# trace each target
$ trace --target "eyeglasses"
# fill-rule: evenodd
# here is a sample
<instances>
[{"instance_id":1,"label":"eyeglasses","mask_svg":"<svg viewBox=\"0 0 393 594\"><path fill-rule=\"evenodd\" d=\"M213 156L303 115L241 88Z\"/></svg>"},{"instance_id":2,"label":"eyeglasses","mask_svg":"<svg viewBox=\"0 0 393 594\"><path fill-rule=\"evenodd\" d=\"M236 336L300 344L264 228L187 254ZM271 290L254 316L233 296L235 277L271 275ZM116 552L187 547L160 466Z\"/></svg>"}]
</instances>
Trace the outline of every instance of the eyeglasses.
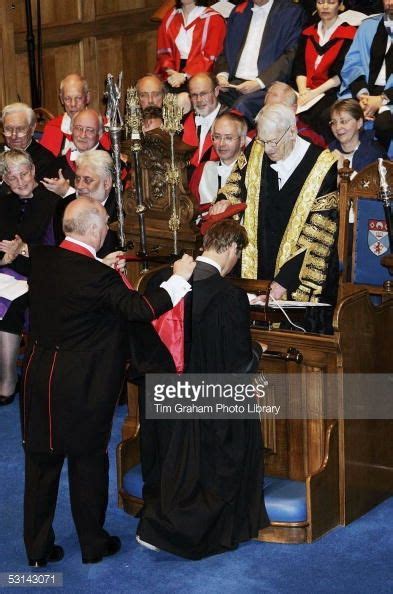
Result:
<instances>
[{"instance_id":1,"label":"eyeglasses","mask_svg":"<svg viewBox=\"0 0 393 594\"><path fill-rule=\"evenodd\" d=\"M282 135L278 140L268 140L266 141L262 139L259 139L265 146L269 145L273 148L276 148L282 140L288 131L291 127L292 126L288 126L288 127Z\"/></svg>"},{"instance_id":2,"label":"eyeglasses","mask_svg":"<svg viewBox=\"0 0 393 594\"><path fill-rule=\"evenodd\" d=\"M213 89L212 91L197 93L190 93L190 98L193 100L197 100L198 98L202 99L202 100L207 98L207 97L213 93Z\"/></svg>"},{"instance_id":3,"label":"eyeglasses","mask_svg":"<svg viewBox=\"0 0 393 594\"><path fill-rule=\"evenodd\" d=\"M213 142L217 142L219 143L223 141L229 143L230 143L240 138L240 136L224 135L216 134L212 134L211 137L213 141Z\"/></svg>"},{"instance_id":4,"label":"eyeglasses","mask_svg":"<svg viewBox=\"0 0 393 594\"><path fill-rule=\"evenodd\" d=\"M14 134L18 137L22 137L27 134L28 130L29 130L30 126L19 127L15 127L5 126L3 130L4 135L7 136L11 136Z\"/></svg>"},{"instance_id":5,"label":"eyeglasses","mask_svg":"<svg viewBox=\"0 0 393 594\"><path fill-rule=\"evenodd\" d=\"M81 133L85 132L86 136L95 136L97 133L97 129L90 127L84 127L80 125L74 125L73 128L73 132L77 132L81 134Z\"/></svg>"},{"instance_id":6,"label":"eyeglasses","mask_svg":"<svg viewBox=\"0 0 393 594\"><path fill-rule=\"evenodd\" d=\"M344 125L348 124L351 121L355 119L353 118L349 118L345 119L341 118L342 119L336 120L334 119L329 121L329 125L331 126Z\"/></svg>"}]
</instances>

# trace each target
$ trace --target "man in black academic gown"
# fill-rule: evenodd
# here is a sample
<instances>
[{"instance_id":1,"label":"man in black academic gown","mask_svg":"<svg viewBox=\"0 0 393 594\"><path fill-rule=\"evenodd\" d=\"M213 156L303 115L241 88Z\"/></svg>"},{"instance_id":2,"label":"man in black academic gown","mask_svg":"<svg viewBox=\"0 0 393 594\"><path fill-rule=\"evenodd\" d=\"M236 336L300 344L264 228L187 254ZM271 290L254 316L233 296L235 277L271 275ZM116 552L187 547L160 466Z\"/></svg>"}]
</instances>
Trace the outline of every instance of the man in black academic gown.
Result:
<instances>
[{"instance_id":1,"label":"man in black academic gown","mask_svg":"<svg viewBox=\"0 0 393 594\"><path fill-rule=\"evenodd\" d=\"M3 133L6 143L0 150L20 149L26 151L32 159L35 169L35 179L40 182L48 173L53 165L55 159L52 153L47 149L38 143L33 137L36 125L36 115L32 108L25 104L20 102L6 105L2 111ZM0 196L7 194L9 191L8 187L4 182L0 182Z\"/></svg>"},{"instance_id":2,"label":"man in black academic gown","mask_svg":"<svg viewBox=\"0 0 393 594\"><path fill-rule=\"evenodd\" d=\"M107 229L107 213L100 203L90 198L78 198L67 207L64 220L65 239L59 247L36 248L31 250L31 274L29 278L30 316L30 335L24 375L22 418L26 460L24 535L29 565L45 566L47 562L61 560L63 549L56 544L52 523L55 511L61 469L67 456L71 505L84 563L96 563L120 550L120 540L104 531L104 525L108 494L108 460L107 449L115 405L123 382L126 358L127 321L149 322L171 308L190 289L186 279L190 277L195 264L189 255L174 263L174 275L148 299L129 289L117 271L97 260L96 253L103 243Z\"/></svg>"},{"instance_id":3,"label":"man in black academic gown","mask_svg":"<svg viewBox=\"0 0 393 594\"><path fill-rule=\"evenodd\" d=\"M144 505L137 531L137 541L149 547L156 547L190 559L196 559L234 549L242 542L257 536L259 530L269 524L263 501L263 453L260 420L238 418L229 420L203 419L142 421L142 431L147 428L151 440L148 458L142 459L145 473ZM193 278L191 314L191 343L187 371L201 375L201 381L206 373L250 373L256 370L261 352L261 345L255 345L255 353L251 342L249 304L246 293L226 280L224 276L230 272L247 243L247 235L243 227L232 219L215 224L204 237L204 253L198 258ZM147 454L142 446L141 455ZM141 436L143 446L147 441Z\"/></svg>"},{"instance_id":4,"label":"man in black academic gown","mask_svg":"<svg viewBox=\"0 0 393 594\"><path fill-rule=\"evenodd\" d=\"M257 119L258 136L248 147L245 160L234 169L218 195L218 201L211 209L212 215L224 212L229 205L241 202L247 202L244 218L244 225L248 232L249 244L242 254L241 270L242 278L271 280L271 295L276 299L285 299L308 302L322 302L335 303L338 280L338 264L336 247L338 231L337 162L336 156L328 150L323 150L297 135L295 115L292 109L282 104L265 105Z\"/></svg>"}]
</instances>

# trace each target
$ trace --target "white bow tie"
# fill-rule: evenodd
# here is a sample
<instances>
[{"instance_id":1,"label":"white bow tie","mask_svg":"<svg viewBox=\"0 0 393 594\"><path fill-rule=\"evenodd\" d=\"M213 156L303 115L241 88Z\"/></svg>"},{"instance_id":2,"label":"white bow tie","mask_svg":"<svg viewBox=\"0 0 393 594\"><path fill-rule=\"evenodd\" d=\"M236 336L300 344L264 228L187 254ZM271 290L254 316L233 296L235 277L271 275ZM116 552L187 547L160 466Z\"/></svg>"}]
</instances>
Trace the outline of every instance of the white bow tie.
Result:
<instances>
[{"instance_id":1,"label":"white bow tie","mask_svg":"<svg viewBox=\"0 0 393 594\"><path fill-rule=\"evenodd\" d=\"M195 123L197 127L199 126L203 126L206 122L206 118L202 116L196 115L195 118Z\"/></svg>"},{"instance_id":2,"label":"white bow tie","mask_svg":"<svg viewBox=\"0 0 393 594\"><path fill-rule=\"evenodd\" d=\"M73 149L71 149L70 157L70 161L73 162L77 160L80 155L79 150L75 148Z\"/></svg>"},{"instance_id":3,"label":"white bow tie","mask_svg":"<svg viewBox=\"0 0 393 594\"><path fill-rule=\"evenodd\" d=\"M217 167L217 174L221 177L227 173L228 171L229 166L224 164L219 164Z\"/></svg>"}]
</instances>

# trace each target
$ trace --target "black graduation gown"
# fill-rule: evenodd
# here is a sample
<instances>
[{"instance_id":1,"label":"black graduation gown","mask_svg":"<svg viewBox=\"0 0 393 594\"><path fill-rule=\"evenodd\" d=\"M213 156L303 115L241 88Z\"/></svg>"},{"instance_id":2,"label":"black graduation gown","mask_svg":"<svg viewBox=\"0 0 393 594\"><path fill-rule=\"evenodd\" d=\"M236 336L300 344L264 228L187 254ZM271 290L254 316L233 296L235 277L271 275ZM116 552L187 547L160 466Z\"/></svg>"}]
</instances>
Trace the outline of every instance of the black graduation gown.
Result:
<instances>
[{"instance_id":1,"label":"black graduation gown","mask_svg":"<svg viewBox=\"0 0 393 594\"><path fill-rule=\"evenodd\" d=\"M30 332L24 379L23 420L26 448L30 451L77 455L105 448L109 438L114 407L123 381L127 351L127 321L148 322L173 306L166 290L160 289L147 300L127 288L118 273L94 259L61 248L38 246L31 252L30 297Z\"/></svg>"},{"instance_id":2,"label":"black graduation gown","mask_svg":"<svg viewBox=\"0 0 393 594\"><path fill-rule=\"evenodd\" d=\"M145 483L143 492L144 506L137 532L143 540L165 550L190 559L196 559L234 549L241 542L257 536L259 530L269 524L263 501L262 489L263 479L263 453L260 420L230 420L200 420L144 421L141 431L142 454L150 453L142 462ZM195 373L227 373L240 372L249 367L252 357L248 298L244 292L221 277L214 268L198 262L194 277L192 300L191 347L188 371ZM149 443L143 433L147 423Z\"/></svg>"},{"instance_id":3,"label":"black graduation gown","mask_svg":"<svg viewBox=\"0 0 393 594\"><path fill-rule=\"evenodd\" d=\"M42 185L37 185L33 192L33 198L20 200L16 194L12 193L0 197L0 239L12 240L17 233L29 247L43 243L53 243L52 217L59 199L56 195L48 191ZM25 310L27 306L28 295L23 295L11 303L4 320L0 320L0 330L18 334L22 331ZM22 275L26 276L30 269L29 258L18 256L8 267ZM4 255L0 251L0 258Z\"/></svg>"}]
</instances>

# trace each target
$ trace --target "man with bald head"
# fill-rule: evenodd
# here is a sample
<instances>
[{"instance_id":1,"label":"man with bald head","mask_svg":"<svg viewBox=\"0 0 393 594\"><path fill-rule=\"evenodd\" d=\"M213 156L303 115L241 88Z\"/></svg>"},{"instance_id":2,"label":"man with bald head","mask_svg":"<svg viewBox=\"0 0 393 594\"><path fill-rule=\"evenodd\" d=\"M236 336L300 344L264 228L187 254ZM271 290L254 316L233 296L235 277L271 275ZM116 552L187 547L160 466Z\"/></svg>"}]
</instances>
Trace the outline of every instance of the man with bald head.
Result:
<instances>
[{"instance_id":1,"label":"man with bald head","mask_svg":"<svg viewBox=\"0 0 393 594\"><path fill-rule=\"evenodd\" d=\"M190 288L187 282L194 268L192 257L186 256L174 263L173 276L147 299L129 288L117 271L97 260L96 254L103 244L107 230L107 212L98 200L82 197L72 202L65 211L64 224L65 239L59 246L46 249L31 248L31 274L29 280L30 302L30 330L26 369L24 376L23 427L26 460L24 536L29 565L40 567L62 559L64 551L56 542L52 526L62 465L67 456L71 507L80 545L83 563L97 563L119 551L121 544L118 537L110 535L104 528L108 496L108 460L107 447L110 436L113 413L123 383L127 353L127 322L149 322L174 306Z\"/></svg>"},{"instance_id":2,"label":"man with bald head","mask_svg":"<svg viewBox=\"0 0 393 594\"><path fill-rule=\"evenodd\" d=\"M65 113L58 116L47 123L44 130L40 143L57 156L66 154L72 143L72 137L71 122L73 117L82 110L86 109L90 102L91 98L86 78L76 73L68 74L60 83L59 94L59 99L64 109ZM110 148L110 140L106 132L101 139L102 144L106 150Z\"/></svg>"},{"instance_id":3,"label":"man with bald head","mask_svg":"<svg viewBox=\"0 0 393 594\"><path fill-rule=\"evenodd\" d=\"M187 117L184 123L183 141L187 144L198 147L190 160L192 166L197 167L201 162L209 160L219 160L213 146L211 136L211 128L214 121L221 110L221 105L218 100L219 87L216 84L214 76L208 73L203 72L195 75L189 80L188 87L193 110Z\"/></svg>"},{"instance_id":4,"label":"man with bald head","mask_svg":"<svg viewBox=\"0 0 393 594\"><path fill-rule=\"evenodd\" d=\"M162 108L164 93L165 93L163 81L155 74L147 74L138 80L136 84L137 93L141 108L143 110L147 107L155 107Z\"/></svg>"},{"instance_id":5,"label":"man with bald head","mask_svg":"<svg viewBox=\"0 0 393 594\"><path fill-rule=\"evenodd\" d=\"M102 117L93 109L87 108L74 115L71 122L72 138L72 145L68 150L66 154L57 158L52 167L51 172L48 177L43 179L43 185L63 198L75 192L74 185L76 166L76 161L79 155L87 151L99 149L100 150L105 150L99 141L103 131L103 124Z\"/></svg>"}]
</instances>

